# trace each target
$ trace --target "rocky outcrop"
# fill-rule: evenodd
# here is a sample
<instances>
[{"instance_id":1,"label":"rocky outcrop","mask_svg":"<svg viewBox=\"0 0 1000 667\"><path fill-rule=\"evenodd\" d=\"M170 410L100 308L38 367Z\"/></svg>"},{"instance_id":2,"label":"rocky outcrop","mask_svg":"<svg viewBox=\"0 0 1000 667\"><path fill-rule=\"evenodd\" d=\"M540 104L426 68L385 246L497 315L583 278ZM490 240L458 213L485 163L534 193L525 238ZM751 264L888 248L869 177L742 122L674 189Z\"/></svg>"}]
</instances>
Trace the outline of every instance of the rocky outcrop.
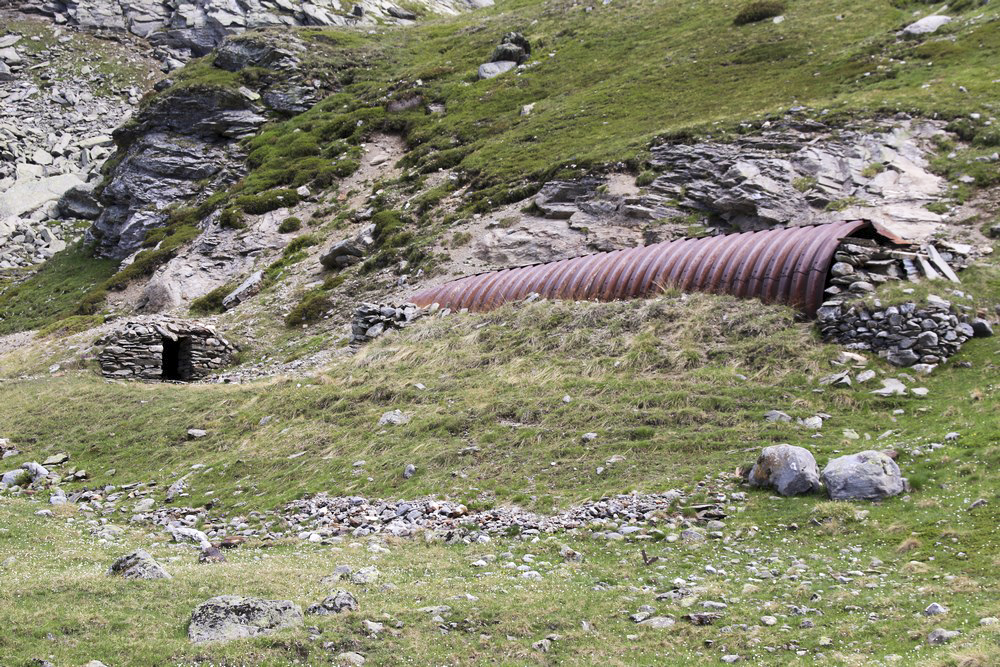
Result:
<instances>
[{"instance_id":1,"label":"rocky outcrop","mask_svg":"<svg viewBox=\"0 0 1000 667\"><path fill-rule=\"evenodd\" d=\"M150 230L165 225L168 216L167 208L191 203L240 178L244 174L243 156L238 140L255 133L274 110L266 106L267 92L281 93L282 113L287 112L288 92L302 84L302 75L294 72L304 47L293 39L285 38L280 45L267 36L247 36L230 39L220 47L214 65L232 71L247 67L268 68L277 73L273 80L260 79L260 88L256 91L195 84L182 84L167 89L141 109L134 119L114 133L116 166L109 176L101 196L105 209L88 232L87 239L96 243L98 254L122 260L137 251ZM308 108L324 93L311 85L308 91L296 94L300 110Z\"/></svg>"},{"instance_id":2,"label":"rocky outcrop","mask_svg":"<svg viewBox=\"0 0 1000 667\"><path fill-rule=\"evenodd\" d=\"M290 600L270 600L232 595L223 595L208 600L200 604L193 612L188 629L189 638L193 642L228 641L258 636L275 632L281 629L302 625L303 615L301 608Z\"/></svg>"},{"instance_id":3,"label":"rocky outcrop","mask_svg":"<svg viewBox=\"0 0 1000 667\"><path fill-rule=\"evenodd\" d=\"M149 230L166 224L168 206L182 203L200 193L236 179L241 173L241 156L234 140L254 132L266 119L259 110L239 92L194 88L182 88L167 93L143 110L134 121L114 133L119 162L108 179L101 198L106 208L88 232L88 240L95 242L99 254L121 260L139 249Z\"/></svg>"},{"instance_id":4,"label":"rocky outcrop","mask_svg":"<svg viewBox=\"0 0 1000 667\"><path fill-rule=\"evenodd\" d=\"M942 132L940 124L922 121L897 120L876 131L847 128L835 132L820 122L792 118L772 127L766 122L761 132L729 142L666 143L653 147L650 163L662 173L650 184L646 207L655 207L665 201L674 201L687 208L698 210L738 230L755 230L790 224L802 225L844 220L863 219L890 225L899 235L916 240L926 237L943 218L923 207L941 197L944 182L928 170L925 157L931 137Z\"/></svg>"},{"instance_id":5,"label":"rocky outcrop","mask_svg":"<svg viewBox=\"0 0 1000 667\"><path fill-rule=\"evenodd\" d=\"M413 20L417 16L385 0L352 0L351 4L336 0L184 0L136 0L128 2L109 2L105 0L0 0L0 6L51 16L57 22L90 29L125 31L147 39L157 47L159 57L172 69L178 67L191 56L204 56L229 36L249 29L273 26L317 26L374 25L402 20ZM430 12L440 14L455 14L461 11L494 5L492 0L415 0Z\"/></svg>"}]
</instances>

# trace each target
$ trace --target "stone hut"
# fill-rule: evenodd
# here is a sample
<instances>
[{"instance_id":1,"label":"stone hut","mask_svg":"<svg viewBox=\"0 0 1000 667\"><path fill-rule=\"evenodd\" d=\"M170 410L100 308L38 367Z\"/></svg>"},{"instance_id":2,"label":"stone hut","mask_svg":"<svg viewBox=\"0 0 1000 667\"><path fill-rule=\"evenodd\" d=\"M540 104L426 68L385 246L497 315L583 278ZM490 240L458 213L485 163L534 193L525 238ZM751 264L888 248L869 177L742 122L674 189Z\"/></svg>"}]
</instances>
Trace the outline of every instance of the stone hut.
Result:
<instances>
[{"instance_id":1,"label":"stone hut","mask_svg":"<svg viewBox=\"0 0 1000 667\"><path fill-rule=\"evenodd\" d=\"M191 381L204 377L226 365L238 348L221 336L212 327L196 321L160 318L149 321L130 321L98 340L97 345L105 345L98 358L102 374L108 378L172 381Z\"/></svg>"}]
</instances>

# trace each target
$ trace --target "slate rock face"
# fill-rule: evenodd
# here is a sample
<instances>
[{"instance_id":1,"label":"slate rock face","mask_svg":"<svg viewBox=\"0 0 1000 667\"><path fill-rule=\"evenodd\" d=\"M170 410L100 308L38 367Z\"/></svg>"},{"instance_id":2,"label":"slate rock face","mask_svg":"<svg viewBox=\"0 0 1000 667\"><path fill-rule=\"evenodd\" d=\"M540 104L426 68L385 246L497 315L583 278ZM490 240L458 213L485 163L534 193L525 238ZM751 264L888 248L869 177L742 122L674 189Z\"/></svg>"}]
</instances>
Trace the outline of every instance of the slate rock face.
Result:
<instances>
[{"instance_id":1,"label":"slate rock face","mask_svg":"<svg viewBox=\"0 0 1000 667\"><path fill-rule=\"evenodd\" d=\"M784 444L764 448L750 473L749 481L751 486L772 488L782 495L789 496L819 491L820 483L818 466L812 453L805 448Z\"/></svg>"},{"instance_id":2,"label":"slate rock face","mask_svg":"<svg viewBox=\"0 0 1000 667\"><path fill-rule=\"evenodd\" d=\"M183 89L166 93L164 97L143 110L135 120L114 133L120 160L102 193L102 200L106 207L87 234L88 242L97 242L97 251L103 256L121 260L139 249L149 230L165 225L167 217L165 210L170 204L187 201L205 188L205 181L234 181L242 172L235 140L254 133L266 120L246 98L236 92Z\"/></svg>"},{"instance_id":3,"label":"slate rock face","mask_svg":"<svg viewBox=\"0 0 1000 667\"><path fill-rule=\"evenodd\" d=\"M188 631L189 639L194 642L228 641L272 633L282 629L299 625L303 623L303 614L301 608L290 600L271 600L233 595L224 595L206 600L193 611Z\"/></svg>"},{"instance_id":4,"label":"slate rock face","mask_svg":"<svg viewBox=\"0 0 1000 667\"><path fill-rule=\"evenodd\" d=\"M165 579L172 579L171 575L147 552L142 549L138 549L118 559L109 567L108 574L121 576L127 579L142 579L146 580Z\"/></svg>"},{"instance_id":5,"label":"slate rock face","mask_svg":"<svg viewBox=\"0 0 1000 667\"><path fill-rule=\"evenodd\" d=\"M870 450L855 454L843 456L830 461L822 472L822 479L832 500L878 500L896 495L903 492L905 485L898 466L888 455L878 451Z\"/></svg>"}]
</instances>

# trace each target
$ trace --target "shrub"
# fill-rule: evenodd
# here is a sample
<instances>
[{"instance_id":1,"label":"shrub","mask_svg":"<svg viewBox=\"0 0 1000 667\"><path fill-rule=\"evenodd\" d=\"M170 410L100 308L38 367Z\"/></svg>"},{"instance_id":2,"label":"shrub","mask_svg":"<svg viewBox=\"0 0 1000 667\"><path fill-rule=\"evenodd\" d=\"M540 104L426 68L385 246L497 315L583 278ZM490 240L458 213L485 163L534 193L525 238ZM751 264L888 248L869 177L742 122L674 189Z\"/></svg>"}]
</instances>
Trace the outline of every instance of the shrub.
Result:
<instances>
[{"instance_id":1,"label":"shrub","mask_svg":"<svg viewBox=\"0 0 1000 667\"><path fill-rule=\"evenodd\" d=\"M225 297L235 289L234 284L230 283L216 288L203 296L192 301L189 308L191 314L198 315L206 315L224 312L222 301Z\"/></svg>"},{"instance_id":2,"label":"shrub","mask_svg":"<svg viewBox=\"0 0 1000 667\"><path fill-rule=\"evenodd\" d=\"M756 0L746 5L742 8L734 19L734 24L738 26L761 21L781 15L785 10L785 4L779 0Z\"/></svg>"},{"instance_id":3,"label":"shrub","mask_svg":"<svg viewBox=\"0 0 1000 667\"><path fill-rule=\"evenodd\" d=\"M230 207L223 210L219 217L220 225L225 228L240 229L245 227L244 213L236 207Z\"/></svg>"},{"instance_id":4,"label":"shrub","mask_svg":"<svg viewBox=\"0 0 1000 667\"><path fill-rule=\"evenodd\" d=\"M636 185L639 187L645 187L651 184L655 180L656 176L655 171L647 170L642 172L637 176L636 181Z\"/></svg>"},{"instance_id":5,"label":"shrub","mask_svg":"<svg viewBox=\"0 0 1000 667\"><path fill-rule=\"evenodd\" d=\"M278 233L291 233L300 230L302 226L302 221L297 217L291 216L282 221L278 228Z\"/></svg>"},{"instance_id":6,"label":"shrub","mask_svg":"<svg viewBox=\"0 0 1000 667\"><path fill-rule=\"evenodd\" d=\"M307 291L297 305L293 307L286 317L284 322L289 326L298 326L320 320L327 311L334 305L323 289Z\"/></svg>"},{"instance_id":7,"label":"shrub","mask_svg":"<svg viewBox=\"0 0 1000 667\"><path fill-rule=\"evenodd\" d=\"M236 198L234 204L247 213L255 215L263 214L281 208L293 206L299 202L300 198L294 190L286 189L277 189L253 195L244 195Z\"/></svg>"}]
</instances>

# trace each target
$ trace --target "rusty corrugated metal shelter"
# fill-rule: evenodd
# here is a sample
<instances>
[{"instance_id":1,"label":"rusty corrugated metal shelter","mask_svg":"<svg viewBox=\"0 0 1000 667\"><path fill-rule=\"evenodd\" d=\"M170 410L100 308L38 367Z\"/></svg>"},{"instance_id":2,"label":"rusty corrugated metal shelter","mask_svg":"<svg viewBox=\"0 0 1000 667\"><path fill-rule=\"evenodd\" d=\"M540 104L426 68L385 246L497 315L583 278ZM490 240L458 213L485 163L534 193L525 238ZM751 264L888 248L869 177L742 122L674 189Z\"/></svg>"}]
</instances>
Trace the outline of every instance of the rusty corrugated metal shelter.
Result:
<instances>
[{"instance_id":1,"label":"rusty corrugated metal shelter","mask_svg":"<svg viewBox=\"0 0 1000 667\"><path fill-rule=\"evenodd\" d=\"M686 291L704 291L791 305L812 317L824 299L824 291L835 251L842 240L850 236L879 237L894 244L903 241L866 221L848 221L699 238L686 238L641 247L582 256L564 260L496 271L464 277L415 294L411 301L425 307L435 303L453 310L487 311L508 302L523 299L534 292L547 299L589 300L608 301L651 296L671 287Z\"/></svg>"}]
</instances>

